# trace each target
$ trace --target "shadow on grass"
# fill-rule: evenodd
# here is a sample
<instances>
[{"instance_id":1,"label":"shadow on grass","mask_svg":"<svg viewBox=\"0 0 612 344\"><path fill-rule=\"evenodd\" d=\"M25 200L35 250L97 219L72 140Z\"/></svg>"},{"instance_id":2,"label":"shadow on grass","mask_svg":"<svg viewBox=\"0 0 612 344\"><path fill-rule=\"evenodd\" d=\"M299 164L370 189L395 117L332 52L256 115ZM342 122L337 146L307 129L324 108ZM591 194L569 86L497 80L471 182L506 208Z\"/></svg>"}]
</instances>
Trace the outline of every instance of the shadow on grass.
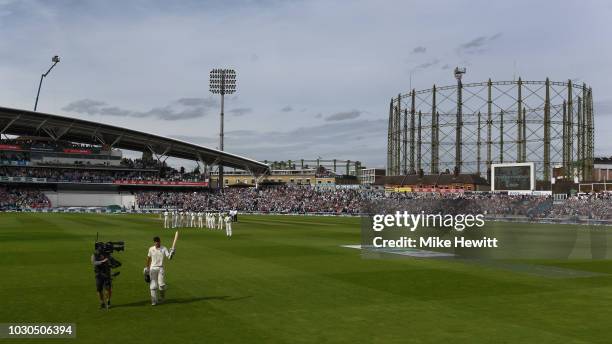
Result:
<instances>
[{"instance_id":1,"label":"shadow on grass","mask_svg":"<svg viewBox=\"0 0 612 344\"><path fill-rule=\"evenodd\" d=\"M165 300L162 304L184 304L205 301L212 300L235 301L246 299L253 296L234 297L226 296L203 296L205 297L181 298L170 298ZM150 305L150 300L147 299L130 303L114 305L112 308L119 308L136 307Z\"/></svg>"}]
</instances>

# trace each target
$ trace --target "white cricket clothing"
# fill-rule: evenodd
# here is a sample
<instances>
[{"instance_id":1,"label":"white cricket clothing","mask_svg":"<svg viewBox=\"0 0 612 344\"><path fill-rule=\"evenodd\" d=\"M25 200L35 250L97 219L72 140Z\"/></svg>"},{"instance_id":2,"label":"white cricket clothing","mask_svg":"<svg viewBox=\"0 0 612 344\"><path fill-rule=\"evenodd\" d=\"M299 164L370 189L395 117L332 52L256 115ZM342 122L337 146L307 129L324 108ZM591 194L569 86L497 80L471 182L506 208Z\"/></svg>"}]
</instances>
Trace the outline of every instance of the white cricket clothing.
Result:
<instances>
[{"instance_id":1,"label":"white cricket clothing","mask_svg":"<svg viewBox=\"0 0 612 344\"><path fill-rule=\"evenodd\" d=\"M217 229L222 230L223 230L223 218L222 214L219 214L218 217L218 225Z\"/></svg>"},{"instance_id":2,"label":"white cricket clothing","mask_svg":"<svg viewBox=\"0 0 612 344\"><path fill-rule=\"evenodd\" d=\"M161 245L158 249L156 246L153 246L149 248L148 255L151 259L150 269L151 268L158 267L162 267L163 269L164 256L170 258L170 253L166 247Z\"/></svg>"},{"instance_id":3,"label":"white cricket clothing","mask_svg":"<svg viewBox=\"0 0 612 344\"><path fill-rule=\"evenodd\" d=\"M170 219L169 218L169 214L166 210L163 214L164 218L164 228L169 228Z\"/></svg>"},{"instance_id":4,"label":"white cricket clothing","mask_svg":"<svg viewBox=\"0 0 612 344\"><path fill-rule=\"evenodd\" d=\"M225 224L226 234L229 238L230 237L232 236L232 219L230 216L226 216L224 220Z\"/></svg>"},{"instance_id":5,"label":"white cricket clothing","mask_svg":"<svg viewBox=\"0 0 612 344\"><path fill-rule=\"evenodd\" d=\"M165 279L165 272L163 267L151 267L149 271L150 275L151 282L150 283L150 290L155 291L153 290L161 289L159 290L164 290L166 286Z\"/></svg>"}]
</instances>

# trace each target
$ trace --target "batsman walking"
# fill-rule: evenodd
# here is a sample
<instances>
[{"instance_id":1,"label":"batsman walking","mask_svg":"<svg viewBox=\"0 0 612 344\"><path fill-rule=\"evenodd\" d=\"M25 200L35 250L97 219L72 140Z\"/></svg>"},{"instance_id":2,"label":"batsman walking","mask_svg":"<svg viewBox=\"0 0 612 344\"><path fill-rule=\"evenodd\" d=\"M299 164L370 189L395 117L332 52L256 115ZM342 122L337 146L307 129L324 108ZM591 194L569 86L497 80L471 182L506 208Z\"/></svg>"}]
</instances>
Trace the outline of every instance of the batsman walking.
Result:
<instances>
[{"instance_id":1,"label":"batsman walking","mask_svg":"<svg viewBox=\"0 0 612 344\"><path fill-rule=\"evenodd\" d=\"M166 288L164 264L164 258L173 259L175 252L175 247L178 236L178 231L176 232L172 248L169 250L164 246L161 245L161 241L159 237L154 237L153 239L154 245L149 248L146 263L144 274L145 274L145 281L149 282L151 298L151 304L154 306L164 301Z\"/></svg>"}]
</instances>

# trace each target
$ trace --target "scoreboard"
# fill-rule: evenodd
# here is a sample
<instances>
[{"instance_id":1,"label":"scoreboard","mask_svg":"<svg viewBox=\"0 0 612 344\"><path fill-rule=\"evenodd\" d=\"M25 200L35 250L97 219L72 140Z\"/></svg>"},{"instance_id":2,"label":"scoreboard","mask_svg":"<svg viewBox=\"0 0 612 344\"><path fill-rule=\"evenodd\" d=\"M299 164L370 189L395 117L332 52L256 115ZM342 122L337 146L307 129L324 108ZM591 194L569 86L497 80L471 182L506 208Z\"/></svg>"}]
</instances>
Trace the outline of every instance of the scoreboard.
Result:
<instances>
[{"instance_id":1,"label":"scoreboard","mask_svg":"<svg viewBox=\"0 0 612 344\"><path fill-rule=\"evenodd\" d=\"M535 177L534 162L528 162L526 163L513 163L491 164L491 191L533 191L535 188Z\"/></svg>"}]
</instances>

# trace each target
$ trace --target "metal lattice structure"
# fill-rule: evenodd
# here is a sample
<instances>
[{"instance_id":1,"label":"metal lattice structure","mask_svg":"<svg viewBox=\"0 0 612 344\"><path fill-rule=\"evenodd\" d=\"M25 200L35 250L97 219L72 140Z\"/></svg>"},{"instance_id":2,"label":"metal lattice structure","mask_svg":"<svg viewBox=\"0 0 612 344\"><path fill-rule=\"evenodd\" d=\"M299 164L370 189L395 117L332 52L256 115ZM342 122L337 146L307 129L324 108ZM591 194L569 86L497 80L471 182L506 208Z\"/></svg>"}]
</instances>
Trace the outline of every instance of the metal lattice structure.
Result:
<instances>
[{"instance_id":1,"label":"metal lattice structure","mask_svg":"<svg viewBox=\"0 0 612 344\"><path fill-rule=\"evenodd\" d=\"M492 163L525 162L535 162L537 179L550 181L553 167L561 167L566 178L577 176L580 180L588 180L592 174L594 147L594 119L592 89L585 84L574 84L570 79L566 82L540 81L492 81L464 84L459 77L456 85L432 88L418 91L414 90L391 99L389 109L387 164L387 175L406 175L420 172L434 174L446 172L486 174Z\"/></svg>"}]
</instances>

